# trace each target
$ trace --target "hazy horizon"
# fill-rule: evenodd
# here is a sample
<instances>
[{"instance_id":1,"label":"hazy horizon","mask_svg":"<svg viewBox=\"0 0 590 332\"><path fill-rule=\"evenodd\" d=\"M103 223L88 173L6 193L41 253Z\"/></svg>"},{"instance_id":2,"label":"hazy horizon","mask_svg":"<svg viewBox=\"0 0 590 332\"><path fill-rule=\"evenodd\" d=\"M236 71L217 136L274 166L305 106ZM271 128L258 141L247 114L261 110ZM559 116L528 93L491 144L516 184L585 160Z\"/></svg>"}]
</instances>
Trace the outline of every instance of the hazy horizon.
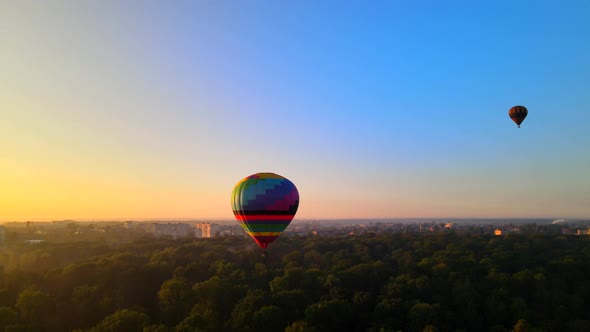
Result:
<instances>
[{"instance_id":1,"label":"hazy horizon","mask_svg":"<svg viewBox=\"0 0 590 332\"><path fill-rule=\"evenodd\" d=\"M291 222L292 224L313 222L341 222L345 223L364 222L372 223L383 222L397 223L428 222L432 221L439 222L447 222L468 223L470 222L479 223L487 221L521 221L526 223L543 222L551 222L557 220L564 220L564 222L589 222L590 218L555 218L541 217L519 218L464 218L442 217L413 217L411 218L296 218ZM119 219L48 219L26 220L0 220L0 224L13 223L24 223L28 222L39 223L64 222L100 223L101 222L125 222L129 221L141 223L160 222L164 223L169 222L178 222L182 223L193 222L215 222L239 225L234 218L159 218L137 219L129 219L121 218Z\"/></svg>"}]
</instances>

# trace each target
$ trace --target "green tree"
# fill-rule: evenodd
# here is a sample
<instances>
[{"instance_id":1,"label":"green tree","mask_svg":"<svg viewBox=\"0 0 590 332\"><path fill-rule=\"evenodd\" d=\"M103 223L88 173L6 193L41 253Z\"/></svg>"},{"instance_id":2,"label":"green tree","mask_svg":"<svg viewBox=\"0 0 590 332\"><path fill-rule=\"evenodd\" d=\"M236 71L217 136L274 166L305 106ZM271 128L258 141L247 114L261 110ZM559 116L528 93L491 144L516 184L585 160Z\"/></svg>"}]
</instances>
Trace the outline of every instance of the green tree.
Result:
<instances>
[{"instance_id":1,"label":"green tree","mask_svg":"<svg viewBox=\"0 0 590 332\"><path fill-rule=\"evenodd\" d=\"M355 317L352 305L346 301L329 301L327 302L321 302L315 303L307 307L305 311L306 322L307 322L309 326L316 328L321 331L341 331L354 329Z\"/></svg>"},{"instance_id":2,"label":"green tree","mask_svg":"<svg viewBox=\"0 0 590 332\"><path fill-rule=\"evenodd\" d=\"M285 328L285 332L316 332L318 331L314 328L309 327L305 321L295 321L290 325Z\"/></svg>"},{"instance_id":3,"label":"green tree","mask_svg":"<svg viewBox=\"0 0 590 332\"><path fill-rule=\"evenodd\" d=\"M207 314L204 315L197 310L193 310L189 316L187 317L176 326L176 332L191 332L212 331L216 329L212 328L213 322L211 322L210 318L206 317Z\"/></svg>"},{"instance_id":4,"label":"green tree","mask_svg":"<svg viewBox=\"0 0 590 332\"><path fill-rule=\"evenodd\" d=\"M407 310L402 299L398 298L382 298L376 305L373 314L373 326L377 328L383 328L397 330L401 330L404 325Z\"/></svg>"},{"instance_id":5,"label":"green tree","mask_svg":"<svg viewBox=\"0 0 590 332\"><path fill-rule=\"evenodd\" d=\"M245 297L243 298L234 306L229 324L231 329L244 331L256 329L252 325L252 316L254 312L263 306L266 301L265 293L261 290L257 289L249 290Z\"/></svg>"},{"instance_id":6,"label":"green tree","mask_svg":"<svg viewBox=\"0 0 590 332\"><path fill-rule=\"evenodd\" d=\"M9 307L0 307L0 331L4 331L7 326L15 325L18 319L18 314L16 311Z\"/></svg>"},{"instance_id":7,"label":"green tree","mask_svg":"<svg viewBox=\"0 0 590 332\"><path fill-rule=\"evenodd\" d=\"M70 320L73 326L77 327L84 326L91 326L96 324L103 319L109 308L104 308L101 304L102 297L104 290L99 289L99 287L95 285L92 286L88 285L81 285L74 288L71 295L70 300L73 316Z\"/></svg>"},{"instance_id":8,"label":"green tree","mask_svg":"<svg viewBox=\"0 0 590 332\"><path fill-rule=\"evenodd\" d=\"M153 325L145 326L142 332L171 332L174 331L170 328L162 324L155 324Z\"/></svg>"},{"instance_id":9,"label":"green tree","mask_svg":"<svg viewBox=\"0 0 590 332\"><path fill-rule=\"evenodd\" d=\"M164 282L161 287L158 293L158 297L160 308L162 315L163 322L169 325L175 325L188 315L190 311L193 295L192 290L192 286L187 283L184 279L174 278Z\"/></svg>"},{"instance_id":10,"label":"green tree","mask_svg":"<svg viewBox=\"0 0 590 332\"><path fill-rule=\"evenodd\" d=\"M304 255L304 259L303 259L306 266L314 268L320 268L323 264L323 258L321 254L318 251L314 250L309 250L311 251L307 251Z\"/></svg>"},{"instance_id":11,"label":"green tree","mask_svg":"<svg viewBox=\"0 0 590 332\"><path fill-rule=\"evenodd\" d=\"M525 332L529 331L530 327L530 325L526 320L522 319L520 319L514 326L514 332Z\"/></svg>"},{"instance_id":12,"label":"green tree","mask_svg":"<svg viewBox=\"0 0 590 332\"><path fill-rule=\"evenodd\" d=\"M304 259L304 255L298 250L296 250L284 256L282 260L284 265L287 267L297 267L302 265Z\"/></svg>"},{"instance_id":13,"label":"green tree","mask_svg":"<svg viewBox=\"0 0 590 332\"><path fill-rule=\"evenodd\" d=\"M49 303L50 305L49 297L44 293L38 289L34 288L27 288L21 292L18 296L15 306L19 310L21 318L25 321L32 322L39 321L45 313L49 312Z\"/></svg>"},{"instance_id":14,"label":"green tree","mask_svg":"<svg viewBox=\"0 0 590 332\"><path fill-rule=\"evenodd\" d=\"M254 312L252 318L253 326L256 331L266 331L271 332L276 331L280 331L284 330L286 324L283 313L279 307L275 306L265 306Z\"/></svg>"},{"instance_id":15,"label":"green tree","mask_svg":"<svg viewBox=\"0 0 590 332\"><path fill-rule=\"evenodd\" d=\"M439 321L439 314L438 316L439 306L436 304L431 304L418 302L410 310L408 316L412 330L422 330L425 326L430 325L438 325Z\"/></svg>"},{"instance_id":16,"label":"green tree","mask_svg":"<svg viewBox=\"0 0 590 332\"><path fill-rule=\"evenodd\" d=\"M304 313L308 305L314 302L313 301L310 295L305 290L299 289L284 291L277 292L272 294L272 302L283 310L285 317L287 321L293 321L302 319L304 317Z\"/></svg>"},{"instance_id":17,"label":"green tree","mask_svg":"<svg viewBox=\"0 0 590 332\"><path fill-rule=\"evenodd\" d=\"M144 313L128 309L122 309L108 316L101 322L94 327L88 330L88 332L117 332L122 331L135 332L143 332L144 328L148 326L150 320L148 316Z\"/></svg>"},{"instance_id":18,"label":"green tree","mask_svg":"<svg viewBox=\"0 0 590 332\"><path fill-rule=\"evenodd\" d=\"M205 316L212 318L214 325L214 329L219 330L223 330L225 324L229 322L234 305L246 292L246 286L241 284L235 284L234 282L215 276L206 281L193 285L193 290L195 297L195 302L198 309L202 314L209 313Z\"/></svg>"}]
</instances>

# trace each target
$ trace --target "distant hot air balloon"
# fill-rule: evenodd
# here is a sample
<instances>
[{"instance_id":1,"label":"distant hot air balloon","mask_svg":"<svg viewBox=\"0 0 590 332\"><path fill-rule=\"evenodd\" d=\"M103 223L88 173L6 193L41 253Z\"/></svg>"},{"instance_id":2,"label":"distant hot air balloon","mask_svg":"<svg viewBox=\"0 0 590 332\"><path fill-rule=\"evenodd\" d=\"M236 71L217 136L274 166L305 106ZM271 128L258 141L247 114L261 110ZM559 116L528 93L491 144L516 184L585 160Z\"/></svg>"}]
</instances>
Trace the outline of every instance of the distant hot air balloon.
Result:
<instances>
[{"instance_id":1,"label":"distant hot air balloon","mask_svg":"<svg viewBox=\"0 0 590 332\"><path fill-rule=\"evenodd\" d=\"M520 124L523 122L526 117L528 113L528 111L526 107L522 106L515 106L511 108L510 109L508 113L510 117L518 126L518 128L520 128Z\"/></svg>"},{"instance_id":2,"label":"distant hot air balloon","mask_svg":"<svg viewBox=\"0 0 590 332\"><path fill-rule=\"evenodd\" d=\"M232 192L231 202L234 215L238 221L246 231L262 249L266 249L268 245L276 239L286 228L294 217L299 205L299 197L298 190L292 182L282 176L272 173L256 173L245 178L237 183Z\"/></svg>"}]
</instances>

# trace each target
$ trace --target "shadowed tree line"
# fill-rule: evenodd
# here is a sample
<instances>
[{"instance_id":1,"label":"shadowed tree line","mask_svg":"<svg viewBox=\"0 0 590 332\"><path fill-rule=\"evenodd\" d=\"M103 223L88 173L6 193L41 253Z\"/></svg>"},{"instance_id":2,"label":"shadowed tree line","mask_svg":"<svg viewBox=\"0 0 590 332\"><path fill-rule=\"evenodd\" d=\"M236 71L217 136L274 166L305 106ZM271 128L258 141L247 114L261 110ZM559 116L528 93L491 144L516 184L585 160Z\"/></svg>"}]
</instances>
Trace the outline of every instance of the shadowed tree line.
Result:
<instances>
[{"instance_id":1,"label":"shadowed tree line","mask_svg":"<svg viewBox=\"0 0 590 332\"><path fill-rule=\"evenodd\" d=\"M92 241L30 244L12 243L0 248L0 331L148 331L152 332L187 331L550 331L590 331L590 238L532 234L501 237L447 234L423 236L390 234L332 238L281 238L271 246L266 259L249 239L231 238L174 241L148 238L125 242Z\"/></svg>"}]
</instances>

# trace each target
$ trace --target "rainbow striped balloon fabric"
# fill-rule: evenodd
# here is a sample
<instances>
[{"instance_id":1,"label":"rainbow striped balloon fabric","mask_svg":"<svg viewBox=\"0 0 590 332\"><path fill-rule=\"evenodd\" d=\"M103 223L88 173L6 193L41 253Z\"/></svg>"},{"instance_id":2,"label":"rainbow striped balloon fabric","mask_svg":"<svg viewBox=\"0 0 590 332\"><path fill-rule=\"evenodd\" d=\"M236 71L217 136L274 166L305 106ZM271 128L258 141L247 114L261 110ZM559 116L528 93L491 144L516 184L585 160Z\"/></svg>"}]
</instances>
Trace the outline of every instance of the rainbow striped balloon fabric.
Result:
<instances>
[{"instance_id":1,"label":"rainbow striped balloon fabric","mask_svg":"<svg viewBox=\"0 0 590 332\"><path fill-rule=\"evenodd\" d=\"M268 245L276 239L286 228L295 216L299 203L299 194L297 189L293 183L287 179L279 175L272 173L256 173L245 178L237 183L232 192L231 202L234 215L238 221L246 231L262 249L266 249Z\"/></svg>"}]
</instances>

